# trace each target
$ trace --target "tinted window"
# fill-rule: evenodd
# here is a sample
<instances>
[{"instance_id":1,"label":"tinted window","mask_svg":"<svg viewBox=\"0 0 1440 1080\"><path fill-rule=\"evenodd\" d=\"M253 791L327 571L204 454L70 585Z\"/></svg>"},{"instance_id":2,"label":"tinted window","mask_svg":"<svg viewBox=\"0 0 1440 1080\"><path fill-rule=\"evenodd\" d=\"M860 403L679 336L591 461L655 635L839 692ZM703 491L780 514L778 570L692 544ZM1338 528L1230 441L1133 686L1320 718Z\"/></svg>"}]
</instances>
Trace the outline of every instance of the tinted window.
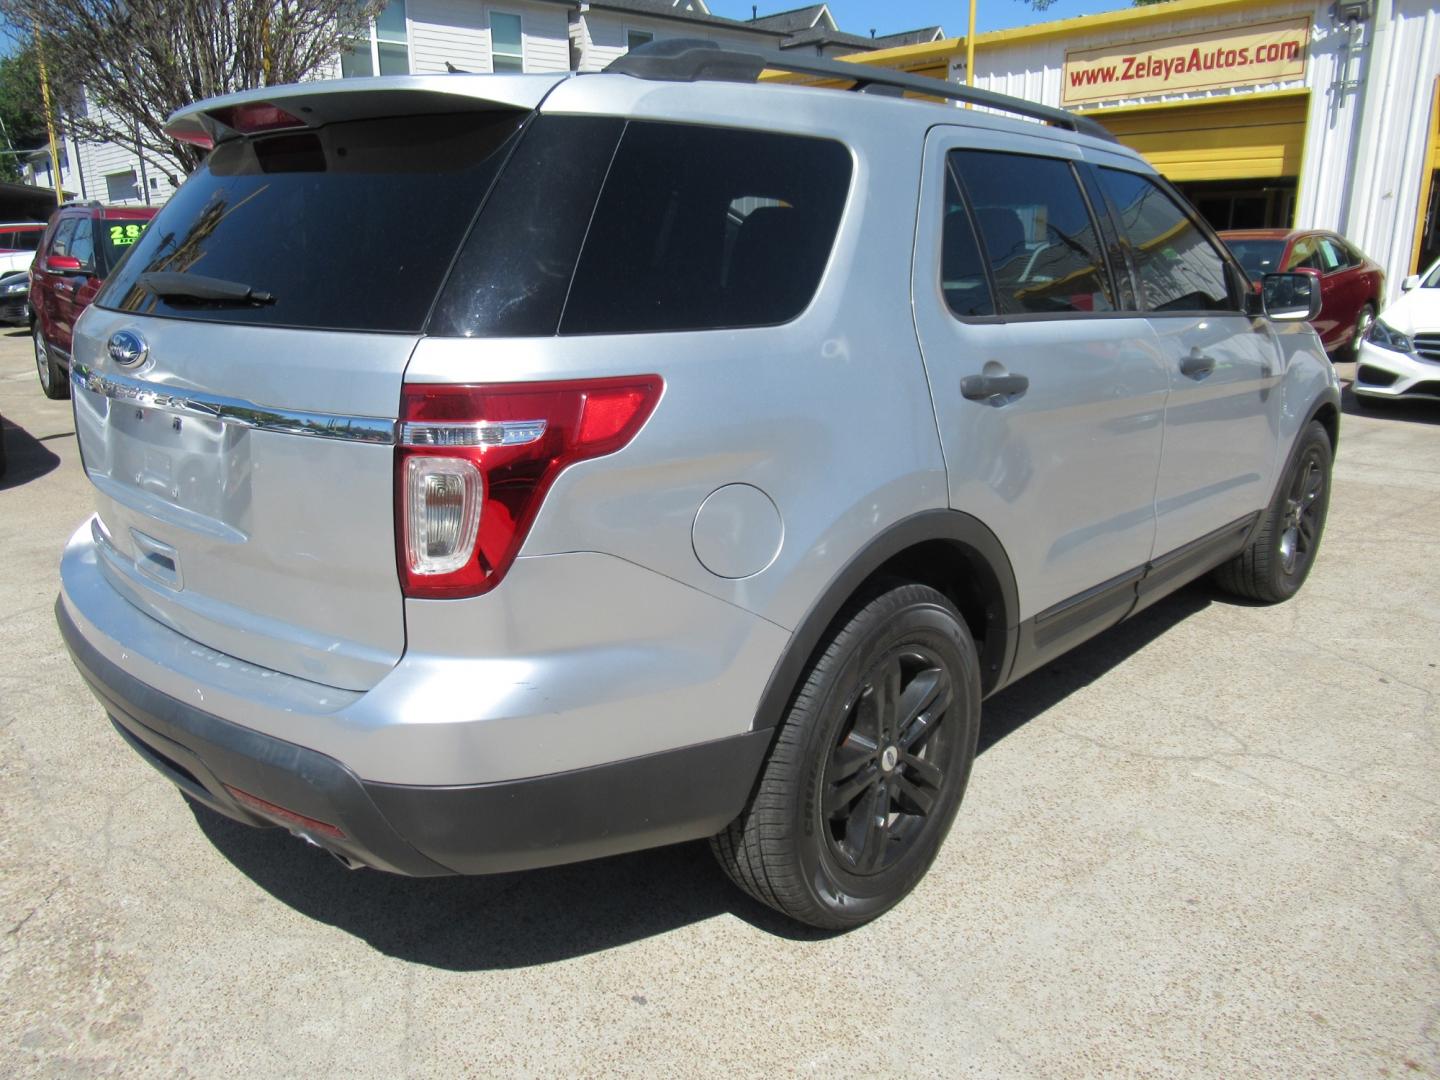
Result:
<instances>
[{"instance_id":1,"label":"tinted window","mask_svg":"<svg viewBox=\"0 0 1440 1080\"><path fill-rule=\"evenodd\" d=\"M464 246L439 300L427 331L438 336L526 336L555 334L588 223L624 122L613 118L540 116L525 131Z\"/></svg>"},{"instance_id":2,"label":"tinted window","mask_svg":"<svg viewBox=\"0 0 1440 1080\"><path fill-rule=\"evenodd\" d=\"M954 151L949 155L968 195L988 259L1000 312L1010 314L1105 311L1115 308L1096 230L1070 164L1054 159L984 151Z\"/></svg>"},{"instance_id":3,"label":"tinted window","mask_svg":"<svg viewBox=\"0 0 1440 1080\"><path fill-rule=\"evenodd\" d=\"M8 230L0 234L0 247L15 250L36 250L44 228L38 226L32 229L24 229Z\"/></svg>"},{"instance_id":4,"label":"tinted window","mask_svg":"<svg viewBox=\"0 0 1440 1080\"><path fill-rule=\"evenodd\" d=\"M1279 272L1285 245L1283 240L1227 240L1226 245L1239 262L1251 279L1258 281L1264 274Z\"/></svg>"},{"instance_id":5,"label":"tinted window","mask_svg":"<svg viewBox=\"0 0 1440 1080\"><path fill-rule=\"evenodd\" d=\"M947 305L954 314L963 317L974 317L994 314L995 309L986 274L984 259L979 249L972 221L953 171L947 167L942 230L941 276L943 292Z\"/></svg>"},{"instance_id":6,"label":"tinted window","mask_svg":"<svg viewBox=\"0 0 1440 1080\"><path fill-rule=\"evenodd\" d=\"M105 255L105 266L114 267L122 256L128 253L136 244L149 224L149 220L114 220L106 219L97 223L100 235L100 245Z\"/></svg>"},{"instance_id":7,"label":"tinted window","mask_svg":"<svg viewBox=\"0 0 1440 1080\"><path fill-rule=\"evenodd\" d=\"M94 222L88 218L77 221L70 239L68 254L80 261L81 268L92 272L96 269L95 258Z\"/></svg>"},{"instance_id":8,"label":"tinted window","mask_svg":"<svg viewBox=\"0 0 1440 1080\"><path fill-rule=\"evenodd\" d=\"M277 134L222 143L172 197L139 238L98 299L102 306L190 319L298 327L415 332L420 329L442 279L497 169L502 148L526 115L518 110L335 123L310 131ZM154 296L137 281L147 271L188 272L242 283L275 296L274 303L261 306L209 304Z\"/></svg>"},{"instance_id":9,"label":"tinted window","mask_svg":"<svg viewBox=\"0 0 1440 1080\"><path fill-rule=\"evenodd\" d=\"M60 222L57 227L48 253L52 255L68 255L71 240L77 223L77 218L69 217Z\"/></svg>"},{"instance_id":10,"label":"tinted window","mask_svg":"<svg viewBox=\"0 0 1440 1080\"><path fill-rule=\"evenodd\" d=\"M1142 309L1154 311L1188 311L1235 310L1224 258L1190 217L1150 177L1104 168L1098 170L1102 186L1118 215L1130 245L1140 282Z\"/></svg>"},{"instance_id":11,"label":"tinted window","mask_svg":"<svg viewBox=\"0 0 1440 1080\"><path fill-rule=\"evenodd\" d=\"M688 125L630 122L622 137L592 219L561 324L561 333L576 334L733 328L784 323L801 313L815 293L834 241L851 176L851 156L842 144L821 139Z\"/></svg>"}]
</instances>

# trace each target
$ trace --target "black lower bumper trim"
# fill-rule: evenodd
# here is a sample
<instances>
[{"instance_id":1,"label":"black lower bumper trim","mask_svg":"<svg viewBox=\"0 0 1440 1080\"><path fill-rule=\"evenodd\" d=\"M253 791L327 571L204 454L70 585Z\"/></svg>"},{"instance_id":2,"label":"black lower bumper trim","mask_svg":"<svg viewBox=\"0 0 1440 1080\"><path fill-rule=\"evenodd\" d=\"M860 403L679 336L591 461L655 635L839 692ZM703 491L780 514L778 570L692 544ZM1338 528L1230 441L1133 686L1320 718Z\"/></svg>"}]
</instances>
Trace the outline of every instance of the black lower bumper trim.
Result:
<instances>
[{"instance_id":1,"label":"black lower bumper trim","mask_svg":"<svg viewBox=\"0 0 1440 1080\"><path fill-rule=\"evenodd\" d=\"M704 837L718 832L744 807L772 733L762 731L592 768L522 780L470 786L410 786L365 782L332 757L214 716L147 686L105 658L85 639L57 599L56 618L72 659L128 744L188 795L222 814L251 825L273 825L251 813L227 792L226 783L303 816L338 826L346 838L313 837L351 860L376 868L414 876L499 873L584 860Z\"/></svg>"}]
</instances>

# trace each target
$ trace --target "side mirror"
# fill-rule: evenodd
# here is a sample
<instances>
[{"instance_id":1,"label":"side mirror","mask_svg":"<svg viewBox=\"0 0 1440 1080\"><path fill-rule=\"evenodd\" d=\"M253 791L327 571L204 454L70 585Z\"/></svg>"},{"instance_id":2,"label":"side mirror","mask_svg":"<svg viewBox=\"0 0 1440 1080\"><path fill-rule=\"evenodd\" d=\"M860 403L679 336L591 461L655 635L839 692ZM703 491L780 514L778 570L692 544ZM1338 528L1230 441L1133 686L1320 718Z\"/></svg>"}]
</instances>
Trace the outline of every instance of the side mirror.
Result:
<instances>
[{"instance_id":1,"label":"side mirror","mask_svg":"<svg viewBox=\"0 0 1440 1080\"><path fill-rule=\"evenodd\" d=\"M44 261L44 270L51 273L76 273L81 271L82 267L80 260L72 256L64 255L48 255Z\"/></svg>"},{"instance_id":2,"label":"side mirror","mask_svg":"<svg viewBox=\"0 0 1440 1080\"><path fill-rule=\"evenodd\" d=\"M1265 274L1262 280L1262 293L1264 313L1272 319L1284 321L1312 321L1320 314L1322 303L1321 290L1317 271Z\"/></svg>"},{"instance_id":3,"label":"side mirror","mask_svg":"<svg viewBox=\"0 0 1440 1080\"><path fill-rule=\"evenodd\" d=\"M1401 285L1401 289L1404 293L1419 287L1420 279L1419 275L1409 275L1402 280Z\"/></svg>"}]
</instances>

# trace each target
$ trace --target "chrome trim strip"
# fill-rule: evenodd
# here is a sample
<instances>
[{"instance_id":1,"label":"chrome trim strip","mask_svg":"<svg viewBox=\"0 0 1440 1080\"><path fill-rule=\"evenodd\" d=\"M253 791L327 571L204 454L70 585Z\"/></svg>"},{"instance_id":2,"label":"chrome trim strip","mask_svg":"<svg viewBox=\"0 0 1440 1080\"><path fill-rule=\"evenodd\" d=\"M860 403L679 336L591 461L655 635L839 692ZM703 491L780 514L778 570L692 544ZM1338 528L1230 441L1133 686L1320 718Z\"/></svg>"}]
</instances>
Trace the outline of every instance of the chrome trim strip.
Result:
<instances>
[{"instance_id":1,"label":"chrome trim strip","mask_svg":"<svg viewBox=\"0 0 1440 1080\"><path fill-rule=\"evenodd\" d=\"M526 445L539 440L547 429L547 420L511 421L439 422L430 421L404 422L400 424L400 445L407 447L457 447L461 448Z\"/></svg>"},{"instance_id":2,"label":"chrome trim strip","mask_svg":"<svg viewBox=\"0 0 1440 1080\"><path fill-rule=\"evenodd\" d=\"M71 379L84 389L109 399L175 415L209 420L250 429L321 438L394 446L396 439L396 421L388 419L289 410L263 406L249 401L190 390L177 390L125 376L101 373L81 363L72 363Z\"/></svg>"}]
</instances>

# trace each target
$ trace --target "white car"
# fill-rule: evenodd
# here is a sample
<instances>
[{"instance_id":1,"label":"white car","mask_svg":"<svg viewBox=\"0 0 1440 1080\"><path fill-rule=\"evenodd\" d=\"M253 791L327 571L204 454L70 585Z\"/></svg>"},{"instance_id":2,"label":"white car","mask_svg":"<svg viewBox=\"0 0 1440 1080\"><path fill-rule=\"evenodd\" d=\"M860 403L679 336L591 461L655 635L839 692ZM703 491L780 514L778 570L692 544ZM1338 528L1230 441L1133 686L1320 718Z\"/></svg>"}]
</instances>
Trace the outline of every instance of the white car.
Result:
<instances>
[{"instance_id":1,"label":"white car","mask_svg":"<svg viewBox=\"0 0 1440 1080\"><path fill-rule=\"evenodd\" d=\"M1440 401L1440 260L1421 275L1413 275L1403 280L1401 297L1387 307L1375 321L1359 350L1357 372L1352 390L1360 398L1427 398Z\"/></svg>"},{"instance_id":2,"label":"white car","mask_svg":"<svg viewBox=\"0 0 1440 1080\"><path fill-rule=\"evenodd\" d=\"M28 270L32 262L40 239L46 228L46 222L13 222L0 224L0 274L7 274L17 271Z\"/></svg>"}]
</instances>

